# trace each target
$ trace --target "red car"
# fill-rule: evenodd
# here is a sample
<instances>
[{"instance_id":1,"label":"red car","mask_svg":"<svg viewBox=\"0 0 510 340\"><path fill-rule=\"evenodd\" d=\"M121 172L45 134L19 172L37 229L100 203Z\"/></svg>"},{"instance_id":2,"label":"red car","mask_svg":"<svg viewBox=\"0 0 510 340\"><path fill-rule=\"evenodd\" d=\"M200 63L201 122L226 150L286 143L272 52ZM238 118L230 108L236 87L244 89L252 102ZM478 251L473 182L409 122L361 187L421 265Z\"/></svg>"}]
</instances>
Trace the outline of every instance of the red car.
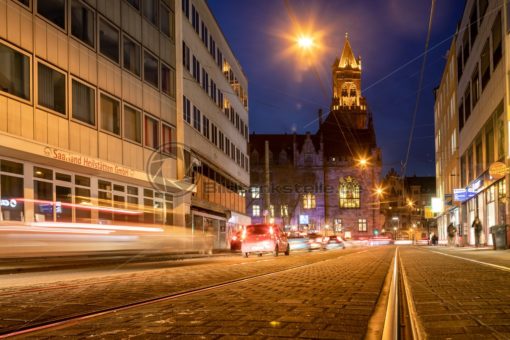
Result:
<instances>
[{"instance_id":1,"label":"red car","mask_svg":"<svg viewBox=\"0 0 510 340\"><path fill-rule=\"evenodd\" d=\"M284 252L287 257L290 253L290 246L286 235L278 225L270 224L260 224L247 226L243 232L241 250L245 257L248 257L250 253L255 253L260 256L264 253L273 253L276 257L280 252Z\"/></svg>"}]
</instances>

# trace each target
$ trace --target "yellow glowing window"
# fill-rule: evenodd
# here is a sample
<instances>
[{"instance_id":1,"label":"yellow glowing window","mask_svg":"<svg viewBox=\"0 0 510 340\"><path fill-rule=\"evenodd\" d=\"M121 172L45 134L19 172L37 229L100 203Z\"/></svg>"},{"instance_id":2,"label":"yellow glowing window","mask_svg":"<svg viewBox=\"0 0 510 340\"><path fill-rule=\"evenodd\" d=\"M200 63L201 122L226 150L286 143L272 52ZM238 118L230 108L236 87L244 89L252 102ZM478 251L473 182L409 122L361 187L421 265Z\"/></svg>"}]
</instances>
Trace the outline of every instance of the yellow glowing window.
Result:
<instances>
[{"instance_id":1,"label":"yellow glowing window","mask_svg":"<svg viewBox=\"0 0 510 340\"><path fill-rule=\"evenodd\" d=\"M316 200L315 195L308 193L310 194L305 194L303 197L303 208L306 209L312 209L316 207Z\"/></svg>"},{"instance_id":2,"label":"yellow glowing window","mask_svg":"<svg viewBox=\"0 0 510 340\"><path fill-rule=\"evenodd\" d=\"M357 181L353 177L348 176L348 177L340 179L339 188L339 204L340 208L346 208L350 209L355 208L360 208L360 187Z\"/></svg>"}]
</instances>

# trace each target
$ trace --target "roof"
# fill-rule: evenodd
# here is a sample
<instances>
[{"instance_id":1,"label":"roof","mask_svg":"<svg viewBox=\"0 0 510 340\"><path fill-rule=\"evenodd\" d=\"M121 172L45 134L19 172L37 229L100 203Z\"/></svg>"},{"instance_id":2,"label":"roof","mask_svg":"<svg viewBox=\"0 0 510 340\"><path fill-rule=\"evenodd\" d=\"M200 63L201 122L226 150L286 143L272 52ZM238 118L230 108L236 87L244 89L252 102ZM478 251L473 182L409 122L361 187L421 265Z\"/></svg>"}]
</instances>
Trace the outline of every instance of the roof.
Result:
<instances>
[{"instance_id":1,"label":"roof","mask_svg":"<svg viewBox=\"0 0 510 340\"><path fill-rule=\"evenodd\" d=\"M273 160L277 160L282 150L286 152L289 160L293 161L294 152L293 151L293 144L295 140L298 151L301 151L303 145L306 139L308 134L257 134L253 133L250 135L249 150L250 154L256 149L260 157L264 157L265 141L269 141L269 148L273 156ZM317 152L320 147L320 139L317 135L309 134L309 135Z\"/></svg>"},{"instance_id":2,"label":"roof","mask_svg":"<svg viewBox=\"0 0 510 340\"><path fill-rule=\"evenodd\" d=\"M349 41L348 34L346 34L346 37L341 57L337 66L341 68L351 67L352 68L360 68L358 61L354 55Z\"/></svg>"}]
</instances>

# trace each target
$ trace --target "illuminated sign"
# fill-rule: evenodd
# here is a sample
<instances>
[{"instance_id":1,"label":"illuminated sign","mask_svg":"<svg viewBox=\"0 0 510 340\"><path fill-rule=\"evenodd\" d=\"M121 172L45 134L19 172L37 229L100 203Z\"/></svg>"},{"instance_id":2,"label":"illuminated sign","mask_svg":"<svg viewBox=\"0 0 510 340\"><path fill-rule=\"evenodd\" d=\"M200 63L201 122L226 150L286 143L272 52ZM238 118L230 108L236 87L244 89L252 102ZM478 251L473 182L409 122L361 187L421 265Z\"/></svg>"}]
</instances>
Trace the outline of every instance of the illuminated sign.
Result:
<instances>
[{"instance_id":1,"label":"illuminated sign","mask_svg":"<svg viewBox=\"0 0 510 340\"><path fill-rule=\"evenodd\" d=\"M307 215L299 215L299 223L302 224L309 224L309 216Z\"/></svg>"},{"instance_id":2,"label":"illuminated sign","mask_svg":"<svg viewBox=\"0 0 510 340\"><path fill-rule=\"evenodd\" d=\"M475 196L475 194L476 194L474 190L466 189L453 189L454 199L454 201L463 202L468 200Z\"/></svg>"},{"instance_id":3,"label":"illuminated sign","mask_svg":"<svg viewBox=\"0 0 510 340\"><path fill-rule=\"evenodd\" d=\"M436 197L432 197L431 200L432 212L435 213L439 213L443 211L443 200L440 198Z\"/></svg>"},{"instance_id":4,"label":"illuminated sign","mask_svg":"<svg viewBox=\"0 0 510 340\"><path fill-rule=\"evenodd\" d=\"M1 201L0 199L0 206L5 207L15 208L17 205L17 201L14 199L9 199L11 200L6 199L2 199Z\"/></svg>"}]
</instances>

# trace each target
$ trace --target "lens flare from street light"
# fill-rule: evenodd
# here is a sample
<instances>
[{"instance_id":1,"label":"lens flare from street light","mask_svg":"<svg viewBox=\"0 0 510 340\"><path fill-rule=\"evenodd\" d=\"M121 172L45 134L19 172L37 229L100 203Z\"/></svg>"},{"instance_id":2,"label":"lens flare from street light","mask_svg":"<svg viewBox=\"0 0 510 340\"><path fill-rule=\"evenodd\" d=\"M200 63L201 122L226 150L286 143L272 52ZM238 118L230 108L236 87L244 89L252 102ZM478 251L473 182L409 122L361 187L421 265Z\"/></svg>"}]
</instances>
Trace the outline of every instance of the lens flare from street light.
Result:
<instances>
[{"instance_id":1,"label":"lens flare from street light","mask_svg":"<svg viewBox=\"0 0 510 340\"><path fill-rule=\"evenodd\" d=\"M310 36L306 36L302 35L297 38L297 43L300 48L305 49L309 49L313 47L314 43L314 41L312 37Z\"/></svg>"}]
</instances>

